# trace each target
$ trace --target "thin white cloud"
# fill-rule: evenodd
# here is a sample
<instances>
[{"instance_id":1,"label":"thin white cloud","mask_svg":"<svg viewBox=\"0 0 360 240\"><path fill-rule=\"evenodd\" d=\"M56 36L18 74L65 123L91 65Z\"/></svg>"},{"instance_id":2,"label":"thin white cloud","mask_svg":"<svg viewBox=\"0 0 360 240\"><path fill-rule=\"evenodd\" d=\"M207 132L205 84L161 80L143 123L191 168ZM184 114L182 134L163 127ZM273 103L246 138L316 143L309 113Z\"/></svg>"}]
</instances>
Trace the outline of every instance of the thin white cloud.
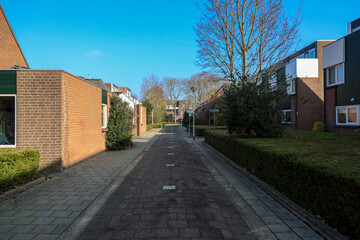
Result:
<instances>
[{"instance_id":1,"label":"thin white cloud","mask_svg":"<svg viewBox=\"0 0 360 240\"><path fill-rule=\"evenodd\" d=\"M86 56L95 57L102 55L102 51L98 50L92 50L90 51L85 54Z\"/></svg>"}]
</instances>

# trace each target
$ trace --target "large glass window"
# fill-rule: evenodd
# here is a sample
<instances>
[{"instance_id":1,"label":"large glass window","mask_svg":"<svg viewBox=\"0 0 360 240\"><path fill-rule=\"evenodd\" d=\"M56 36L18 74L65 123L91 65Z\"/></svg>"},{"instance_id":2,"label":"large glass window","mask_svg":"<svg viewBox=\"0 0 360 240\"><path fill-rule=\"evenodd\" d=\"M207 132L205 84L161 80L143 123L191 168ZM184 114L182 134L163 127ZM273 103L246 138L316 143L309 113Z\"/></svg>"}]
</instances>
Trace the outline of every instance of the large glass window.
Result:
<instances>
[{"instance_id":1,"label":"large glass window","mask_svg":"<svg viewBox=\"0 0 360 240\"><path fill-rule=\"evenodd\" d=\"M4 146L15 145L15 140L16 136L15 131L15 126L16 122L15 117L15 96L1 96L0 94L0 146Z\"/></svg>"},{"instance_id":2,"label":"large glass window","mask_svg":"<svg viewBox=\"0 0 360 240\"><path fill-rule=\"evenodd\" d=\"M359 107L360 105L353 105L349 106L342 106L336 107L336 116L337 124L344 125L359 125L359 115L358 117L359 111Z\"/></svg>"},{"instance_id":3,"label":"large glass window","mask_svg":"<svg viewBox=\"0 0 360 240\"><path fill-rule=\"evenodd\" d=\"M102 128L106 128L107 126L107 106L106 104L102 104Z\"/></svg>"},{"instance_id":4,"label":"large glass window","mask_svg":"<svg viewBox=\"0 0 360 240\"><path fill-rule=\"evenodd\" d=\"M340 64L340 65L335 66L327 69L327 85L329 86L344 83L344 64Z\"/></svg>"}]
</instances>

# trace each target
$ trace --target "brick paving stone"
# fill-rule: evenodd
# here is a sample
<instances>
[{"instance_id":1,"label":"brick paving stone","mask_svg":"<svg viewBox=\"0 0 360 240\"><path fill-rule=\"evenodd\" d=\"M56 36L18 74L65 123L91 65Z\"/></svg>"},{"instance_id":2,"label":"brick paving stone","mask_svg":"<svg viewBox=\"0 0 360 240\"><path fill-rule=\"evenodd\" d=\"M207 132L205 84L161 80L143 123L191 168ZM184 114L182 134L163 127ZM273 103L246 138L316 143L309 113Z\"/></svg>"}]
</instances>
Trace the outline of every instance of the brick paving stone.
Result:
<instances>
[{"instance_id":1,"label":"brick paving stone","mask_svg":"<svg viewBox=\"0 0 360 240\"><path fill-rule=\"evenodd\" d=\"M12 233L0 233L0 239L3 240L7 240L11 238L11 237L15 235Z\"/></svg>"},{"instance_id":2,"label":"brick paving stone","mask_svg":"<svg viewBox=\"0 0 360 240\"><path fill-rule=\"evenodd\" d=\"M14 239L41 239L55 239L76 219L128 164L132 162L148 145L152 137L156 135L159 131L154 129L140 137L132 137L135 147L121 151L101 153L63 171L63 172L54 174L51 179L20 194L15 198L9 199L0 203L0 239L6 239L10 236ZM22 234L31 230L40 234ZM16 234L6 232L9 230L18 232ZM52 224L57 225L54 228Z\"/></svg>"},{"instance_id":3,"label":"brick paving stone","mask_svg":"<svg viewBox=\"0 0 360 240\"><path fill-rule=\"evenodd\" d=\"M242 220L241 216L209 171L192 149L188 142L179 135L179 129L175 127L167 127L165 131L177 133L173 135L167 134L162 135L145 154L143 158L115 191L78 239L86 239L92 237L91 233L100 238L110 231L115 231L109 239L119 239L128 237L134 239L138 238L171 239L203 238L222 239L233 237L232 230L241 228L247 239L255 239L250 230ZM163 190L164 185L176 185L176 190ZM236 220L236 224L230 225L225 219L230 218ZM170 160L177 166L170 168L165 166ZM174 148L167 148L172 135ZM175 155L168 156L169 151Z\"/></svg>"}]
</instances>

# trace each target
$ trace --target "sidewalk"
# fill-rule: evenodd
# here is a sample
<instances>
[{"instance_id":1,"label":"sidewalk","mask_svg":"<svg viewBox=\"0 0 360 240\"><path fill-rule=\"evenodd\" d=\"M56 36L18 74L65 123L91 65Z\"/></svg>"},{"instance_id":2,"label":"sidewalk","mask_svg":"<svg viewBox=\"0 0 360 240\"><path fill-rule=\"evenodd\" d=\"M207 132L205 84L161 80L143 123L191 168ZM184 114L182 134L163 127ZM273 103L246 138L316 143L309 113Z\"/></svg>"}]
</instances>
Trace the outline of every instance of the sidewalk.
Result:
<instances>
[{"instance_id":1,"label":"sidewalk","mask_svg":"<svg viewBox=\"0 0 360 240\"><path fill-rule=\"evenodd\" d=\"M139 137L133 137L134 147L123 151L103 152L57 174L47 182L34 187L12 199L9 199L0 203L0 240L13 239L19 239L23 240L32 239L45 239L49 240L58 238L63 231L92 203L115 178L154 140L154 136L160 133L161 129L155 129Z\"/></svg>"}]
</instances>

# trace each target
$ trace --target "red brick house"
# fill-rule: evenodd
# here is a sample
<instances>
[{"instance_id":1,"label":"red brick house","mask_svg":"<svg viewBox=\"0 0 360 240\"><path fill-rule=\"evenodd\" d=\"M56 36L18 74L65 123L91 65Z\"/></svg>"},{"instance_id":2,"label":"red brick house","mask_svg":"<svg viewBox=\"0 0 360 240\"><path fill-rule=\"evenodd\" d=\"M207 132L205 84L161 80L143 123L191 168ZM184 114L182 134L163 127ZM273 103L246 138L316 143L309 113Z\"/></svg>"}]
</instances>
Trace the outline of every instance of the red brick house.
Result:
<instances>
[{"instance_id":1,"label":"red brick house","mask_svg":"<svg viewBox=\"0 0 360 240\"><path fill-rule=\"evenodd\" d=\"M56 166L67 167L100 152L105 150L105 138L110 94L105 88L70 74L62 70L45 70L27 69L28 65L0 5L0 148L35 148L41 152L40 168ZM11 69L16 65L16 69Z\"/></svg>"},{"instance_id":2,"label":"red brick house","mask_svg":"<svg viewBox=\"0 0 360 240\"><path fill-rule=\"evenodd\" d=\"M283 115L283 124L289 125L293 128L303 130L312 130L315 121L324 122L324 99L323 60L323 47L334 41L325 41L319 40L298 51L285 60L286 65L277 71L276 74L270 81L270 85L272 88L285 87L288 95L288 97L281 102L281 106ZM280 82L286 80L286 84L279 84Z\"/></svg>"},{"instance_id":3,"label":"red brick house","mask_svg":"<svg viewBox=\"0 0 360 240\"><path fill-rule=\"evenodd\" d=\"M131 90L127 87L119 87L112 83L105 83L106 87L109 89L112 94L116 95L120 98L125 102L129 104L129 106L133 111L133 129L132 134L136 136L139 136L146 132L146 127L147 125L146 120L146 116L147 112L146 109L138 99L137 99L131 94Z\"/></svg>"}]
</instances>

